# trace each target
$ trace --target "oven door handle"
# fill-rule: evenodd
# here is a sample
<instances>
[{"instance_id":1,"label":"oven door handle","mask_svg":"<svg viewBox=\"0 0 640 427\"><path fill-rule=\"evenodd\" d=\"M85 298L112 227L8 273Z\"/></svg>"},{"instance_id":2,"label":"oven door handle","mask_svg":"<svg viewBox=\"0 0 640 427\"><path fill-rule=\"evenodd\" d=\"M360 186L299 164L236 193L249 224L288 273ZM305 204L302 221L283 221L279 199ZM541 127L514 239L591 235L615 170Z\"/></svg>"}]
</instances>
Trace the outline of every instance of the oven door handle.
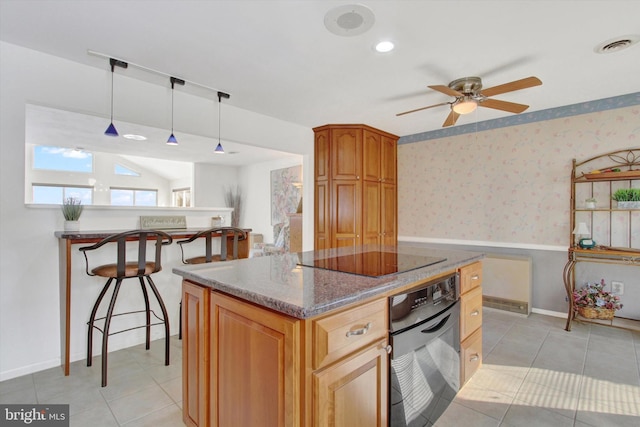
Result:
<instances>
[{"instance_id":1,"label":"oven door handle","mask_svg":"<svg viewBox=\"0 0 640 427\"><path fill-rule=\"evenodd\" d=\"M449 314L439 322L433 326L428 327L420 331L423 333L432 333L437 331L443 327L447 322L449 319L451 315Z\"/></svg>"}]
</instances>

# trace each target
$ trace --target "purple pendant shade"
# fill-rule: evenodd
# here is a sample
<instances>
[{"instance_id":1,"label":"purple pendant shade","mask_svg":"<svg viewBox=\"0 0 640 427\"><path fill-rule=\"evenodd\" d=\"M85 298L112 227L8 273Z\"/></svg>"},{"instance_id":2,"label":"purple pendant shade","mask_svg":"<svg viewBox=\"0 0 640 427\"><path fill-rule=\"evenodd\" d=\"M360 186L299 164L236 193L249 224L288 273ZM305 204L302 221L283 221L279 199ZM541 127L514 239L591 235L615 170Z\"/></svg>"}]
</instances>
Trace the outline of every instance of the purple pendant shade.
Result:
<instances>
[{"instance_id":1,"label":"purple pendant shade","mask_svg":"<svg viewBox=\"0 0 640 427\"><path fill-rule=\"evenodd\" d=\"M172 132L166 143L168 145L178 145L178 142L173 133Z\"/></svg>"},{"instance_id":2,"label":"purple pendant shade","mask_svg":"<svg viewBox=\"0 0 640 427\"><path fill-rule=\"evenodd\" d=\"M214 151L214 153L219 154L224 154L224 150L220 142L219 142L217 146Z\"/></svg>"},{"instance_id":3,"label":"purple pendant shade","mask_svg":"<svg viewBox=\"0 0 640 427\"><path fill-rule=\"evenodd\" d=\"M105 135L114 137L118 137L119 135L112 121L104 133Z\"/></svg>"},{"instance_id":4,"label":"purple pendant shade","mask_svg":"<svg viewBox=\"0 0 640 427\"><path fill-rule=\"evenodd\" d=\"M185 81L174 77L170 77L171 91L171 133L166 143L168 145L178 145L178 142L173 132L174 128L174 88L175 84L184 85Z\"/></svg>"}]
</instances>

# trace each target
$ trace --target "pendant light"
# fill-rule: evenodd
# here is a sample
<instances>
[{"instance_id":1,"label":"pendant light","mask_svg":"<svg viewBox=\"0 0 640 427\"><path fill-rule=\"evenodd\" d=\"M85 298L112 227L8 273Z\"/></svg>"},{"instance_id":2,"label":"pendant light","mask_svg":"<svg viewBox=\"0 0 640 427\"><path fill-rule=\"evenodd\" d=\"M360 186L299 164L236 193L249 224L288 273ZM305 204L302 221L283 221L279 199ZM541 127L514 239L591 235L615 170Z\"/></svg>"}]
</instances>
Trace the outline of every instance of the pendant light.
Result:
<instances>
[{"instance_id":1,"label":"pendant light","mask_svg":"<svg viewBox=\"0 0 640 427\"><path fill-rule=\"evenodd\" d=\"M230 95L226 93L218 91L217 93L219 102L218 117L218 128L219 132L218 139L219 141L217 146L214 151L215 154L224 154L224 150L221 144L221 109L221 100L222 98L229 99Z\"/></svg>"},{"instance_id":2,"label":"pendant light","mask_svg":"<svg viewBox=\"0 0 640 427\"><path fill-rule=\"evenodd\" d=\"M173 127L174 125L174 85L177 84L184 85L185 81L174 77L170 77L171 87L171 133L166 143L168 145L178 145L178 142L174 135Z\"/></svg>"},{"instance_id":3,"label":"pendant light","mask_svg":"<svg viewBox=\"0 0 640 427\"><path fill-rule=\"evenodd\" d=\"M110 120L110 124L104 133L105 135L110 136L117 137L118 133L113 123L113 78L115 66L118 66L126 69L129 63L111 58L110 57L111 79L111 101Z\"/></svg>"}]
</instances>

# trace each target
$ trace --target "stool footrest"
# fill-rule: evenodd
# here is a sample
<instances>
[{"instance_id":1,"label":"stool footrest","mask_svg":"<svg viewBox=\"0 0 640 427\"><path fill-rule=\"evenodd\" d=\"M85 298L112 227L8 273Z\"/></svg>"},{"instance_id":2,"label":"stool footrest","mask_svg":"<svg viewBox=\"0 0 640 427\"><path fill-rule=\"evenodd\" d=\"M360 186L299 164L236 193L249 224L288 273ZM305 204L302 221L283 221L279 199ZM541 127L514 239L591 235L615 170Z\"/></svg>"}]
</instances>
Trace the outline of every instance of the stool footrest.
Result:
<instances>
[{"instance_id":1,"label":"stool footrest","mask_svg":"<svg viewBox=\"0 0 640 427\"><path fill-rule=\"evenodd\" d=\"M148 326L164 325L164 319L156 314L154 310L150 310L150 313L161 322L151 323L133 327L114 332L109 333L108 336L116 335L117 334L128 331L142 328L146 328ZM112 315L112 319L114 317L133 314L142 313L146 313L146 310L139 310L137 311L133 311L115 314ZM94 324L92 328L96 329L102 333L104 333L103 329L98 326ZM95 321L104 320L106 319L106 315L105 317L96 318ZM87 321L87 325L91 324Z\"/></svg>"}]
</instances>

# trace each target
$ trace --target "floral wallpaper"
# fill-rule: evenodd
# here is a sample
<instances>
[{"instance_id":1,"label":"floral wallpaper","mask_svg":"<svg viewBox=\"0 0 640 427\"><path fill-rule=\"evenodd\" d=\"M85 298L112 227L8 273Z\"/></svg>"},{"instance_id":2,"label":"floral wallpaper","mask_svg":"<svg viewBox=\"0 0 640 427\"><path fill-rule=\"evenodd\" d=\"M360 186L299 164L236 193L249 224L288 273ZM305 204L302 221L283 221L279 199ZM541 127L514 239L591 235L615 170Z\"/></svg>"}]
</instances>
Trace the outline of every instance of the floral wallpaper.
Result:
<instances>
[{"instance_id":1,"label":"floral wallpaper","mask_svg":"<svg viewBox=\"0 0 640 427\"><path fill-rule=\"evenodd\" d=\"M399 235L403 236L513 243L567 246L569 237L569 209L571 160L576 157L579 161L617 149L636 148L640 147L640 105L535 122L416 142L400 144L398 148L398 213ZM640 213L634 214L634 223L640 227Z\"/></svg>"}]
</instances>

